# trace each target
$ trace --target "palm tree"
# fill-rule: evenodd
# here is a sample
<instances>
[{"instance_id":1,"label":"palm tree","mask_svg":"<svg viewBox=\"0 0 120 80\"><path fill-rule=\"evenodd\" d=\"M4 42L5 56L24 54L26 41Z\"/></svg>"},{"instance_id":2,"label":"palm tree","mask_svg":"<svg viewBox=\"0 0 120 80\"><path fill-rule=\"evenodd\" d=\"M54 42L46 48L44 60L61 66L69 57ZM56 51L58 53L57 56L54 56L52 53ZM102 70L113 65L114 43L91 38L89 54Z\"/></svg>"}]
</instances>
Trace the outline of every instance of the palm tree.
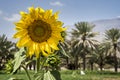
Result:
<instances>
[{"instance_id":1,"label":"palm tree","mask_svg":"<svg viewBox=\"0 0 120 80\"><path fill-rule=\"evenodd\" d=\"M5 64L7 61L8 60L14 57L12 53L13 51L13 49L14 43L13 43L10 41L8 41L6 36L5 35L1 35L3 36L0 36L0 69L3 69L5 65Z\"/></svg>"},{"instance_id":2,"label":"palm tree","mask_svg":"<svg viewBox=\"0 0 120 80\"><path fill-rule=\"evenodd\" d=\"M57 51L61 57L65 59L66 61L65 60L67 66L69 63L70 50L70 44L68 40L63 41L65 42L60 42L58 46L59 46L60 50L61 51Z\"/></svg>"},{"instance_id":3,"label":"palm tree","mask_svg":"<svg viewBox=\"0 0 120 80\"><path fill-rule=\"evenodd\" d=\"M75 42L74 41L75 45L74 48L75 46L78 50L77 49L77 54L81 55L83 59L83 70L85 70L86 66L86 55L90 52L92 51L89 51L90 49L93 50L95 49L98 43L98 41L94 39L93 39L97 33L93 32L92 31L95 26L96 25L93 25L87 22L77 22L79 23L75 24L75 28L77 29L73 29L72 36Z\"/></svg>"},{"instance_id":4,"label":"palm tree","mask_svg":"<svg viewBox=\"0 0 120 80\"><path fill-rule=\"evenodd\" d=\"M90 64L90 68L93 72L94 67L94 63L98 62L97 61L97 55L95 51L92 51L90 55L88 55L88 63Z\"/></svg>"},{"instance_id":5,"label":"palm tree","mask_svg":"<svg viewBox=\"0 0 120 80\"><path fill-rule=\"evenodd\" d=\"M109 43L111 47L110 46L109 53L109 54L113 54L114 60L114 64L115 72L119 71L117 70L118 68L118 63L117 54L120 50L120 46L118 45L120 38L120 30L116 28L113 28L109 30L106 30L105 35L106 39Z\"/></svg>"},{"instance_id":6,"label":"palm tree","mask_svg":"<svg viewBox=\"0 0 120 80\"><path fill-rule=\"evenodd\" d=\"M106 56L107 58L108 51L110 47L109 43L101 43L96 49L97 60L97 64L98 64L101 71L102 71L105 64Z\"/></svg>"},{"instance_id":7,"label":"palm tree","mask_svg":"<svg viewBox=\"0 0 120 80\"><path fill-rule=\"evenodd\" d=\"M79 51L78 47L74 46L76 45L78 41L76 40L77 41L73 41L75 40L71 41L70 53L71 55L72 62L74 65L74 69L78 69L79 65L79 57L81 56L78 56L79 54L78 55Z\"/></svg>"}]
</instances>

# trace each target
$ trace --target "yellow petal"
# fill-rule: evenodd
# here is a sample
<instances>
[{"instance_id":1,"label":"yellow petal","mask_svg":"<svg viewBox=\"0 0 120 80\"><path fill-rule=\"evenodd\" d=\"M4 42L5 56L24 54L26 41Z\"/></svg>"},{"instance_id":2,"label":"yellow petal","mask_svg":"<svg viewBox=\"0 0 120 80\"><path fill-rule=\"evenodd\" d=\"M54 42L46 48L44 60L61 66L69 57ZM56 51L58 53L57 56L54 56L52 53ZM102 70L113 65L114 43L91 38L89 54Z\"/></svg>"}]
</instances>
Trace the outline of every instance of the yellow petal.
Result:
<instances>
[{"instance_id":1,"label":"yellow petal","mask_svg":"<svg viewBox=\"0 0 120 80\"><path fill-rule=\"evenodd\" d=\"M44 13L44 18L47 19L52 15L52 9L50 10L46 10Z\"/></svg>"},{"instance_id":2,"label":"yellow petal","mask_svg":"<svg viewBox=\"0 0 120 80\"><path fill-rule=\"evenodd\" d=\"M34 13L35 11L34 7L29 7L31 8L28 8L30 13Z\"/></svg>"},{"instance_id":3,"label":"yellow petal","mask_svg":"<svg viewBox=\"0 0 120 80\"><path fill-rule=\"evenodd\" d=\"M56 34L52 34L52 38L55 40L56 39L57 41L61 41L59 40L63 41L64 40L61 35L60 33Z\"/></svg>"},{"instance_id":4,"label":"yellow petal","mask_svg":"<svg viewBox=\"0 0 120 80\"><path fill-rule=\"evenodd\" d=\"M60 21L57 21L52 24L53 25L59 27L60 27L64 24Z\"/></svg>"},{"instance_id":5,"label":"yellow petal","mask_svg":"<svg viewBox=\"0 0 120 80\"><path fill-rule=\"evenodd\" d=\"M49 23L53 23L56 22L57 18L58 20L58 13L60 12L57 12L54 14L48 19Z\"/></svg>"},{"instance_id":6,"label":"yellow petal","mask_svg":"<svg viewBox=\"0 0 120 80\"><path fill-rule=\"evenodd\" d=\"M56 49L54 50L59 50L59 48L57 47L58 43L57 41L55 42L56 41L51 38L47 40L47 42L51 48Z\"/></svg>"},{"instance_id":7,"label":"yellow petal","mask_svg":"<svg viewBox=\"0 0 120 80\"><path fill-rule=\"evenodd\" d=\"M27 31L26 30L22 30L18 32L12 37L16 38L20 38L26 35L27 33Z\"/></svg>"},{"instance_id":8,"label":"yellow petal","mask_svg":"<svg viewBox=\"0 0 120 80\"><path fill-rule=\"evenodd\" d=\"M17 45L19 48L25 46L26 43L30 40L28 36L25 36L21 38L17 43Z\"/></svg>"},{"instance_id":9,"label":"yellow petal","mask_svg":"<svg viewBox=\"0 0 120 80\"><path fill-rule=\"evenodd\" d=\"M39 6L38 8L35 8L35 15L34 13L35 17L36 20L41 18L42 17L41 13L44 11L40 11L40 10Z\"/></svg>"},{"instance_id":10,"label":"yellow petal","mask_svg":"<svg viewBox=\"0 0 120 80\"><path fill-rule=\"evenodd\" d=\"M34 8L35 7L31 7L29 8L30 16L31 18L36 19L36 17L35 12L36 12Z\"/></svg>"},{"instance_id":11,"label":"yellow petal","mask_svg":"<svg viewBox=\"0 0 120 80\"><path fill-rule=\"evenodd\" d=\"M38 58L40 54L40 50L41 52L39 45L36 43L34 43L34 49L36 57Z\"/></svg>"},{"instance_id":12,"label":"yellow petal","mask_svg":"<svg viewBox=\"0 0 120 80\"><path fill-rule=\"evenodd\" d=\"M17 26L15 27L21 29L26 29L28 27L25 22L23 22L22 20L16 23L13 23Z\"/></svg>"},{"instance_id":13,"label":"yellow petal","mask_svg":"<svg viewBox=\"0 0 120 80\"><path fill-rule=\"evenodd\" d=\"M45 51L48 51L46 52L51 53L51 50L49 45L48 44L47 42L45 45Z\"/></svg>"},{"instance_id":14,"label":"yellow petal","mask_svg":"<svg viewBox=\"0 0 120 80\"><path fill-rule=\"evenodd\" d=\"M23 17L27 16L27 13L26 13L22 11L21 10L20 15Z\"/></svg>"},{"instance_id":15,"label":"yellow petal","mask_svg":"<svg viewBox=\"0 0 120 80\"><path fill-rule=\"evenodd\" d=\"M52 31L57 31L55 32L59 33L66 30L66 28L59 27L55 27L53 28L52 26Z\"/></svg>"},{"instance_id":16,"label":"yellow petal","mask_svg":"<svg viewBox=\"0 0 120 80\"><path fill-rule=\"evenodd\" d=\"M39 46L41 51L44 51L45 49L45 43L43 42L44 43L40 43Z\"/></svg>"},{"instance_id":17,"label":"yellow petal","mask_svg":"<svg viewBox=\"0 0 120 80\"><path fill-rule=\"evenodd\" d=\"M57 13L54 13L53 17L54 19L58 19L58 16L59 12L55 12Z\"/></svg>"},{"instance_id":18,"label":"yellow petal","mask_svg":"<svg viewBox=\"0 0 120 80\"><path fill-rule=\"evenodd\" d=\"M44 12L44 9L40 8L38 8L39 12L42 13Z\"/></svg>"},{"instance_id":19,"label":"yellow petal","mask_svg":"<svg viewBox=\"0 0 120 80\"><path fill-rule=\"evenodd\" d=\"M28 54L31 58L33 54L34 56L34 53L33 46L30 46L28 50Z\"/></svg>"},{"instance_id":20,"label":"yellow petal","mask_svg":"<svg viewBox=\"0 0 120 80\"><path fill-rule=\"evenodd\" d=\"M42 51L43 56L48 57L48 54L46 52Z\"/></svg>"},{"instance_id":21,"label":"yellow petal","mask_svg":"<svg viewBox=\"0 0 120 80\"><path fill-rule=\"evenodd\" d=\"M39 12L39 8L36 8L35 11L36 19L39 19L40 13Z\"/></svg>"}]
</instances>

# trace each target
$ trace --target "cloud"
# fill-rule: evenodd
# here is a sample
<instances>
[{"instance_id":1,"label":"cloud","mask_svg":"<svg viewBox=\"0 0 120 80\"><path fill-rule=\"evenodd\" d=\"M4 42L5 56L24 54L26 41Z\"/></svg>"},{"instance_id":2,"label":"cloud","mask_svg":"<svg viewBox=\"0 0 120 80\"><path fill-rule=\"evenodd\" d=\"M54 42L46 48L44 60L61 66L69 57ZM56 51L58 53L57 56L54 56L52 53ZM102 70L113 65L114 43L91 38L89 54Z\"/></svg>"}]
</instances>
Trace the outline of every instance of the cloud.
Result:
<instances>
[{"instance_id":1,"label":"cloud","mask_svg":"<svg viewBox=\"0 0 120 80\"><path fill-rule=\"evenodd\" d=\"M4 20L14 22L14 21L18 21L20 19L20 15L18 14L14 14L10 17L5 17Z\"/></svg>"},{"instance_id":2,"label":"cloud","mask_svg":"<svg viewBox=\"0 0 120 80\"><path fill-rule=\"evenodd\" d=\"M54 2L50 2L50 5L55 6L63 6L63 3L62 3L58 1Z\"/></svg>"},{"instance_id":3,"label":"cloud","mask_svg":"<svg viewBox=\"0 0 120 80\"><path fill-rule=\"evenodd\" d=\"M117 16L117 18L120 18L120 16Z\"/></svg>"},{"instance_id":4,"label":"cloud","mask_svg":"<svg viewBox=\"0 0 120 80\"><path fill-rule=\"evenodd\" d=\"M0 9L0 15L3 13Z\"/></svg>"}]
</instances>

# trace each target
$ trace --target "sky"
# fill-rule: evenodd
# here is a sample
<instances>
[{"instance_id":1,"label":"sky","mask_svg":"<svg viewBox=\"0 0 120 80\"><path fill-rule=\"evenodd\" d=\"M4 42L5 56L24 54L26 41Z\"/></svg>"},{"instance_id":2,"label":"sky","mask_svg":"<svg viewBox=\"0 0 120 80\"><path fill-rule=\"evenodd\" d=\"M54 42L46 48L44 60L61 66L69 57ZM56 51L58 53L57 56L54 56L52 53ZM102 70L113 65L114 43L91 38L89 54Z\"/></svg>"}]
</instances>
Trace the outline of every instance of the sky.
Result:
<instances>
[{"instance_id":1,"label":"sky","mask_svg":"<svg viewBox=\"0 0 120 80\"><path fill-rule=\"evenodd\" d=\"M53 9L53 12L59 11L59 20L61 20L64 24L64 26L69 25L73 25L78 22L82 21L86 21L90 22L92 21L104 19L108 19L120 17L120 0L0 0L0 35L6 34L6 36L10 39L12 39L13 33L14 35L16 31L14 29L15 27L14 22L16 22L20 20L20 17L19 12L21 11L28 12L28 8L32 6L37 7L41 7L46 10L49 9Z\"/></svg>"}]
</instances>

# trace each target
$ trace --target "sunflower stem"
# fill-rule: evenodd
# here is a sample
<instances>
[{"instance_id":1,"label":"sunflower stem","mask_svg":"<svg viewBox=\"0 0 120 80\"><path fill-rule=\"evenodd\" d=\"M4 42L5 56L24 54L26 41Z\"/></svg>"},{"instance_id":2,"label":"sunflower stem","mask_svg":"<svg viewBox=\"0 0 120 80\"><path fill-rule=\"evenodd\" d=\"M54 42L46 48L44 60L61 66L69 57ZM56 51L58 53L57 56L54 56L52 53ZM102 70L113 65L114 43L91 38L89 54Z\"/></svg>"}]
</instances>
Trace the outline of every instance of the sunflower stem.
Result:
<instances>
[{"instance_id":1,"label":"sunflower stem","mask_svg":"<svg viewBox=\"0 0 120 80\"><path fill-rule=\"evenodd\" d=\"M25 71L29 80L32 80L26 67L22 66L21 66Z\"/></svg>"},{"instance_id":2,"label":"sunflower stem","mask_svg":"<svg viewBox=\"0 0 120 80\"><path fill-rule=\"evenodd\" d=\"M37 59L36 57L36 72L37 74L40 68L40 55Z\"/></svg>"}]
</instances>

